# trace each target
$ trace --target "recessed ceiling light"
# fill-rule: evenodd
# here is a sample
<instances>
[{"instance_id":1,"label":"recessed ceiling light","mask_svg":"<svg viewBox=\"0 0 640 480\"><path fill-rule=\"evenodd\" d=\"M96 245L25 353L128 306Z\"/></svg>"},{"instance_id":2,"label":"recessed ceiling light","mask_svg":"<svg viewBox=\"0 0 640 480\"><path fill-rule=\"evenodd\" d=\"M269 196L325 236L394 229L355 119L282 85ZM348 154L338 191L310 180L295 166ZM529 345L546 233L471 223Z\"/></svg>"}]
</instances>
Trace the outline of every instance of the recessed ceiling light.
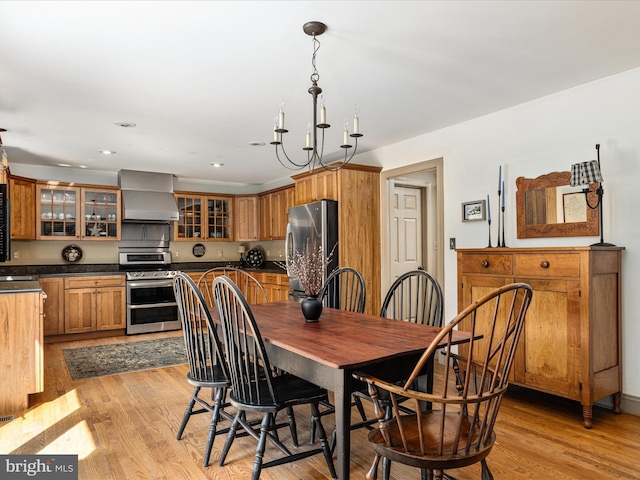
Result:
<instances>
[{"instance_id":1,"label":"recessed ceiling light","mask_svg":"<svg viewBox=\"0 0 640 480\"><path fill-rule=\"evenodd\" d=\"M71 167L71 165L69 164L65 164L61 163L60 165L59 163L59 166L64 167Z\"/></svg>"},{"instance_id":2,"label":"recessed ceiling light","mask_svg":"<svg viewBox=\"0 0 640 480\"><path fill-rule=\"evenodd\" d=\"M83 168L88 168L84 165L80 165L79 167L85 169Z\"/></svg>"},{"instance_id":3,"label":"recessed ceiling light","mask_svg":"<svg viewBox=\"0 0 640 480\"><path fill-rule=\"evenodd\" d=\"M265 142L255 141L251 141L250 140L249 145L255 147L265 146Z\"/></svg>"},{"instance_id":4,"label":"recessed ceiling light","mask_svg":"<svg viewBox=\"0 0 640 480\"><path fill-rule=\"evenodd\" d=\"M211 166L215 167L213 168L218 168L223 166L225 164L221 163L213 162L215 163L211 163Z\"/></svg>"},{"instance_id":5,"label":"recessed ceiling light","mask_svg":"<svg viewBox=\"0 0 640 480\"><path fill-rule=\"evenodd\" d=\"M115 125L125 128L131 128L136 127L136 124L132 122L124 121L118 121L114 123L116 124Z\"/></svg>"},{"instance_id":6,"label":"recessed ceiling light","mask_svg":"<svg viewBox=\"0 0 640 480\"><path fill-rule=\"evenodd\" d=\"M116 151L110 150L99 150L99 152L105 155L112 155L116 153Z\"/></svg>"}]
</instances>

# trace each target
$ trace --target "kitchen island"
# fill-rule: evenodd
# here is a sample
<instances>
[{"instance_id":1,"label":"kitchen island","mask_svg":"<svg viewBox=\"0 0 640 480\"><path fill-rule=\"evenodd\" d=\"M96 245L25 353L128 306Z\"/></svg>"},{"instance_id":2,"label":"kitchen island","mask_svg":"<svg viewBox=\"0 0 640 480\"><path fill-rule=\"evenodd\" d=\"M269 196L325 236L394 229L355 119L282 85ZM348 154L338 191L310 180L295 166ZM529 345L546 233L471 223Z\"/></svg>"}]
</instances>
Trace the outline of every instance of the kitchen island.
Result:
<instances>
[{"instance_id":1,"label":"kitchen island","mask_svg":"<svg viewBox=\"0 0 640 480\"><path fill-rule=\"evenodd\" d=\"M43 346L43 306L44 294L37 279L17 279L10 277L3 277L0 281L0 338L0 370L2 377L0 384L0 416L12 415L29 407L29 395L44 391Z\"/></svg>"}]
</instances>

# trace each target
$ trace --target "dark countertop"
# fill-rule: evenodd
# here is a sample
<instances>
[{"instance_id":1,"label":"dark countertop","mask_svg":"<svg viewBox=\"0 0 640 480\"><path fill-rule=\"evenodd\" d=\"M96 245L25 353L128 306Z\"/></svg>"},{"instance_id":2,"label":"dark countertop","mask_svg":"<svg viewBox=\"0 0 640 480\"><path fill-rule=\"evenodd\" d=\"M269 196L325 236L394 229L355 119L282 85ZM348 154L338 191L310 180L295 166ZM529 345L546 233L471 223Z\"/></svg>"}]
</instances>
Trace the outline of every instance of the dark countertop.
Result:
<instances>
[{"instance_id":1,"label":"dark countertop","mask_svg":"<svg viewBox=\"0 0 640 480\"><path fill-rule=\"evenodd\" d=\"M31 265L9 266L0 266L0 276L25 276L29 275L41 277L80 275L96 275L125 274L120 268L118 264L56 264L54 265ZM177 262L171 264L168 269L172 270L187 271L205 271L211 268L229 266L239 268L239 262L197 262ZM273 273L286 274L286 271L271 261L266 261L262 268L244 268L242 269L252 273Z\"/></svg>"}]
</instances>

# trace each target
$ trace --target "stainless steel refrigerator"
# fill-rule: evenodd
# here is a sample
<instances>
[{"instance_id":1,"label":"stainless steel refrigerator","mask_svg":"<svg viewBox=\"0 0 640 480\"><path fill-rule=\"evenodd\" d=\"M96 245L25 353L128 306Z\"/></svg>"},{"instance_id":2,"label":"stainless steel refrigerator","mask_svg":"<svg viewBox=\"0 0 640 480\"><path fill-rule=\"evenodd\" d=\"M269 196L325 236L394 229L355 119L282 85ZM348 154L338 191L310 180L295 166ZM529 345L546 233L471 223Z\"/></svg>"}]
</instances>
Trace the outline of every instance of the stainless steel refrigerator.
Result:
<instances>
[{"instance_id":1,"label":"stainless steel refrigerator","mask_svg":"<svg viewBox=\"0 0 640 480\"><path fill-rule=\"evenodd\" d=\"M293 252L303 252L308 244L313 247L322 246L322 252L326 256L333 252L330 262L324 274L323 284L327 277L338 265L339 254L338 249L338 202L333 200L322 200L320 201L289 208L289 221L286 234L285 247L288 259ZM290 291L290 300L300 301L305 297L304 290L298 278L293 276L288 268Z\"/></svg>"}]
</instances>

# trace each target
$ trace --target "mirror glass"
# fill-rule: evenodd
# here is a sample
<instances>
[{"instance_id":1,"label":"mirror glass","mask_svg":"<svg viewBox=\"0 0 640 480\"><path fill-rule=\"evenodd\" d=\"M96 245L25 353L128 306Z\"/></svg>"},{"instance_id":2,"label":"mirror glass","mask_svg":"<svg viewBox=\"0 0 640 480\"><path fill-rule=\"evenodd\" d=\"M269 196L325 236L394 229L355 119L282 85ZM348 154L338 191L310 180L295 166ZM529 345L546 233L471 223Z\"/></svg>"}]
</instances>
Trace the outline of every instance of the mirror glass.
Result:
<instances>
[{"instance_id":1,"label":"mirror glass","mask_svg":"<svg viewBox=\"0 0 640 480\"><path fill-rule=\"evenodd\" d=\"M570 187L570 172L555 172L532 179L521 177L516 180L517 191L516 195L518 238L531 238L573 236L599 236L598 220L598 209L592 209L587 206L586 197L583 191L583 187ZM589 194L589 198L592 205L597 203L594 183Z\"/></svg>"}]
</instances>

